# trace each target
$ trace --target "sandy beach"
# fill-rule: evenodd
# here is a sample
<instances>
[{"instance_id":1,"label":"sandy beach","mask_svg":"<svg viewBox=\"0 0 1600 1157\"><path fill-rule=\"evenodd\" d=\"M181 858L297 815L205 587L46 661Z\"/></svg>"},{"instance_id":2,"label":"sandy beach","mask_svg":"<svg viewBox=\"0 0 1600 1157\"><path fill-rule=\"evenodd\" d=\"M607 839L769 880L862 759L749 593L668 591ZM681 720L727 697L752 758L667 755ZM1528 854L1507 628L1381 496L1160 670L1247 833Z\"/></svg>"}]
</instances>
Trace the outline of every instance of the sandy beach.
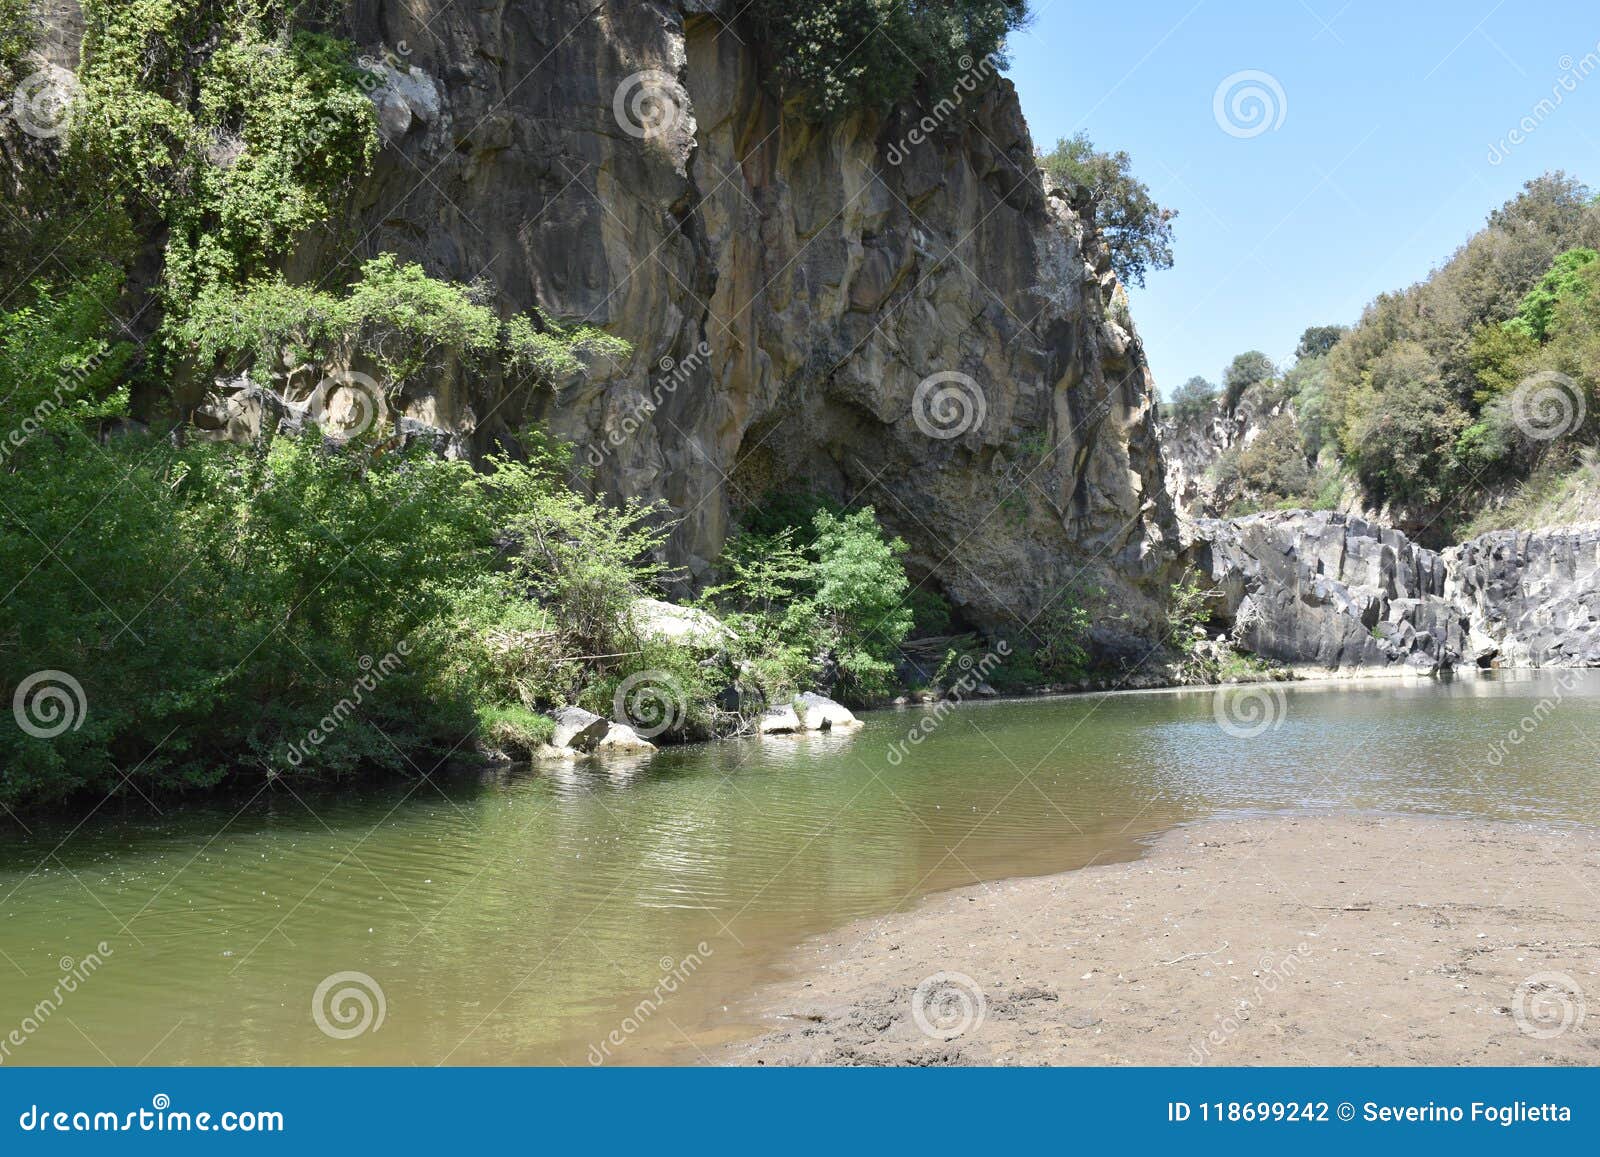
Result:
<instances>
[{"instance_id":1,"label":"sandy beach","mask_svg":"<svg viewBox=\"0 0 1600 1157\"><path fill-rule=\"evenodd\" d=\"M1385 816L1294 816L1209 821L1169 831L1139 861L973 887L936 896L911 910L860 922L802 944L785 964L790 976L755 993L743 1011L767 1030L756 1040L726 1047L713 1059L729 1064L1080 1065L1132 1064L1453 1065L1600 1064L1600 834L1588 829Z\"/></svg>"}]
</instances>

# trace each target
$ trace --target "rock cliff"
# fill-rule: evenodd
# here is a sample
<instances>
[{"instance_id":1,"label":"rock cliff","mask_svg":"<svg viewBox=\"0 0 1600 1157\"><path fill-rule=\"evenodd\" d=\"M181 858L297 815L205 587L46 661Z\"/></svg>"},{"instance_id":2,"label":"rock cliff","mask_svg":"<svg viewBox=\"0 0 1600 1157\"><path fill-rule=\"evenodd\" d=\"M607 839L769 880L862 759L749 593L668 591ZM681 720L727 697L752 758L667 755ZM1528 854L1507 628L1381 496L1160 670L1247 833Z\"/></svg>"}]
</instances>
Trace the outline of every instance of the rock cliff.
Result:
<instances>
[{"instance_id":1,"label":"rock cliff","mask_svg":"<svg viewBox=\"0 0 1600 1157\"><path fill-rule=\"evenodd\" d=\"M1446 593L1470 618L1469 657L1479 662L1518 667L1600 667L1600 527L1599 523L1572 527L1490 533L1442 553L1447 575Z\"/></svg>"},{"instance_id":2,"label":"rock cliff","mask_svg":"<svg viewBox=\"0 0 1600 1157\"><path fill-rule=\"evenodd\" d=\"M448 0L363 0L351 6L349 34L381 64L375 97L388 146L350 213L360 257L391 250L441 276L491 281L509 311L540 307L561 321L594 323L633 344L632 358L529 395L492 380L441 380L404 401L407 417L448 429L476 450L531 419L576 442L603 492L665 502L679 521L670 549L692 581L707 573L736 512L776 489L811 486L876 512L910 547L907 566L981 627L1027 624L1063 587L1102 588L1121 614L1098 629L1102 648L1132 653L1154 634L1176 538L1154 419L1154 386L1104 249L1065 198L1044 188L1013 86L978 61L979 83L940 117L909 109L818 128L769 95L755 48L715 0L555 0L461 4ZM307 276L342 254L313 244L296 261Z\"/></svg>"},{"instance_id":3,"label":"rock cliff","mask_svg":"<svg viewBox=\"0 0 1600 1157\"><path fill-rule=\"evenodd\" d=\"M1290 511L1232 520L1196 519L1192 557L1201 574L1218 588L1216 613L1241 646L1272 660L1328 671L1378 667L1427 672L1459 666L1551 667L1600 666L1600 525L1521 532L1495 532L1440 553L1418 546L1402 533L1342 513Z\"/></svg>"}]
</instances>

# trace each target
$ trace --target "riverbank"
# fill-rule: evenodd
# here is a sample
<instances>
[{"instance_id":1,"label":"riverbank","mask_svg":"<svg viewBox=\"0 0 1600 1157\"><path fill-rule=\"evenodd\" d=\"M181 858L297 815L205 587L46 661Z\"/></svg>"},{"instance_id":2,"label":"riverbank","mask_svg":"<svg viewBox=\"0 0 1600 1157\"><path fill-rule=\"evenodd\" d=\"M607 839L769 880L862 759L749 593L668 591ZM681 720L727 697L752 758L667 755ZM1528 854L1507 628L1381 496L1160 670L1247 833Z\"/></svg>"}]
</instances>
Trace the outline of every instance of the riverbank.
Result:
<instances>
[{"instance_id":1,"label":"riverbank","mask_svg":"<svg viewBox=\"0 0 1600 1157\"><path fill-rule=\"evenodd\" d=\"M1138 861L945 892L910 911L860 922L803 944L787 963L792 976L755 994L746 1011L768 1031L752 1042L726 1048L713 1059L732 1064L1151 1064L1600 1064L1600 1009L1583 1009L1600 998L1599 832L1431 818L1302 816L1209 821L1172 830Z\"/></svg>"}]
</instances>

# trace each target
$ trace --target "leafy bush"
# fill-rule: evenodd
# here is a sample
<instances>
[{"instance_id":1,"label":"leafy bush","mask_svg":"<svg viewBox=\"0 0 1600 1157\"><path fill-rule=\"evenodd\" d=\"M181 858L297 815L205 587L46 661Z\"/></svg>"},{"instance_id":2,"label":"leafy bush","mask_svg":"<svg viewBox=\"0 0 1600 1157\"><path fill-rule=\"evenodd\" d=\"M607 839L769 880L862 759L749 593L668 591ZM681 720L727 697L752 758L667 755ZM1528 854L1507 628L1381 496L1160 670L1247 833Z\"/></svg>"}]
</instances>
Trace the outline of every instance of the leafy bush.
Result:
<instances>
[{"instance_id":1,"label":"leafy bush","mask_svg":"<svg viewBox=\"0 0 1600 1157\"><path fill-rule=\"evenodd\" d=\"M913 628L914 616L909 597L910 584L900 560L906 546L898 539L886 539L870 506L854 513L837 513L826 504L803 497L799 502L769 502L763 525L771 526L775 509L813 509L809 529L785 525L769 533L746 531L731 538L722 557L726 582L708 592L708 600L735 625L744 641L745 660L757 689L768 699L776 698L825 673L818 666L831 667L842 695L859 703L879 697L892 686L897 649Z\"/></svg>"},{"instance_id":2,"label":"leafy bush","mask_svg":"<svg viewBox=\"0 0 1600 1157\"><path fill-rule=\"evenodd\" d=\"M1146 184L1132 176L1132 158L1124 151L1109 153L1097 151L1085 132L1059 141L1053 151L1041 158L1041 166L1054 182L1067 189L1083 188L1093 205L1094 225L1110 251L1112 267L1123 283L1144 286L1147 272L1170 268L1173 263L1172 234L1177 211L1159 206Z\"/></svg>"},{"instance_id":3,"label":"leafy bush","mask_svg":"<svg viewBox=\"0 0 1600 1157\"><path fill-rule=\"evenodd\" d=\"M80 97L69 145L77 171L117 190L128 213L165 237L161 291L166 308L180 313L210 286L247 281L284 257L303 232L327 219L338 200L369 167L378 150L376 119L352 45L295 25L303 4L265 0L170 0L133 4L112 0L85 0Z\"/></svg>"},{"instance_id":4,"label":"leafy bush","mask_svg":"<svg viewBox=\"0 0 1600 1157\"><path fill-rule=\"evenodd\" d=\"M1006 33L1026 19L1027 0L817 0L803 5L781 0L751 0L741 10L754 42L766 48L772 82L782 98L799 98L808 114L818 121L835 120L858 110L885 111L923 91L936 102L955 92L963 76L974 75L977 64L1000 52Z\"/></svg>"},{"instance_id":5,"label":"leafy bush","mask_svg":"<svg viewBox=\"0 0 1600 1157\"><path fill-rule=\"evenodd\" d=\"M835 658L845 692L859 699L869 699L887 691L892 684L894 653L912 627L912 613L904 599L910 585L898 557L907 549L900 539L885 539L871 506L854 513L836 517L825 510L818 513L813 523L816 533L817 588L814 603L822 642Z\"/></svg>"},{"instance_id":6,"label":"leafy bush","mask_svg":"<svg viewBox=\"0 0 1600 1157\"><path fill-rule=\"evenodd\" d=\"M1503 324L1506 329L1528 336L1541 343L1546 340L1558 305L1568 298L1586 296L1590 285L1583 275L1584 268L1600 258L1600 254L1589 248L1575 248L1560 254L1550 269L1522 299L1514 316Z\"/></svg>"}]
</instances>

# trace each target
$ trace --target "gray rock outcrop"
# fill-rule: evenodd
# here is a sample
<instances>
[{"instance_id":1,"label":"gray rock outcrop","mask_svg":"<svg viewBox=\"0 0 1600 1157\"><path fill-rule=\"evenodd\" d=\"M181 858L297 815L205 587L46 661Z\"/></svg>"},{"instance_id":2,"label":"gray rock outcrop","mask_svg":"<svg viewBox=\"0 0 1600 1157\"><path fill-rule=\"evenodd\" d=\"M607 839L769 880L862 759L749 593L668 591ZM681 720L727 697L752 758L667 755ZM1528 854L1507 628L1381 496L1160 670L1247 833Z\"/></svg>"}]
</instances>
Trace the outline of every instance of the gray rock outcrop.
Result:
<instances>
[{"instance_id":1,"label":"gray rock outcrop","mask_svg":"<svg viewBox=\"0 0 1600 1157\"><path fill-rule=\"evenodd\" d=\"M1469 658L1481 664L1517 667L1600 667L1600 523L1596 524L1529 531L1494 531L1442 553L1448 574L1447 593L1470 616Z\"/></svg>"},{"instance_id":2,"label":"gray rock outcrop","mask_svg":"<svg viewBox=\"0 0 1600 1157\"><path fill-rule=\"evenodd\" d=\"M1447 596L1445 561L1436 553L1417 546L1402 533L1335 512L1274 512L1234 520L1196 519L1194 559L1202 577L1219 589L1214 616L1230 628L1240 646L1272 661L1328 670L1391 667L1428 672L1457 665L1466 651L1468 630L1464 611Z\"/></svg>"},{"instance_id":3,"label":"gray rock outcrop","mask_svg":"<svg viewBox=\"0 0 1600 1157\"><path fill-rule=\"evenodd\" d=\"M1390 668L1427 672L1459 666L1506 667L1600 666L1600 524L1535 531L1495 532L1440 553L1418 546L1401 532L1337 512L1288 511L1231 520L1196 519L1191 557L1202 578L1218 588L1214 612L1241 646L1269 660L1323 670Z\"/></svg>"}]
</instances>

